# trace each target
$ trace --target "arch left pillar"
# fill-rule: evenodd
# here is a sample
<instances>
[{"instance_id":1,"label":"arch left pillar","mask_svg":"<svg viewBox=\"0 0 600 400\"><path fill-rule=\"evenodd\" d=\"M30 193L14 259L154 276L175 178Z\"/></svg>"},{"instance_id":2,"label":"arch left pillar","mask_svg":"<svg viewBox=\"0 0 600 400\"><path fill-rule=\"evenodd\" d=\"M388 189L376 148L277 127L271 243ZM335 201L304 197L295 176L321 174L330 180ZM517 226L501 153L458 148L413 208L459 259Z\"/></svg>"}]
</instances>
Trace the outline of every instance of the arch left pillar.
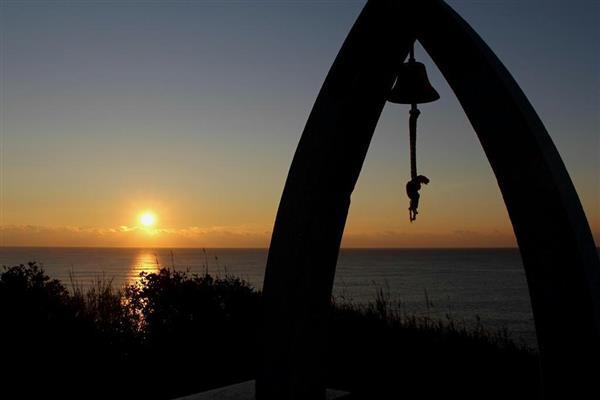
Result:
<instances>
[{"instance_id":1,"label":"arch left pillar","mask_svg":"<svg viewBox=\"0 0 600 400\"><path fill-rule=\"evenodd\" d=\"M325 399L321 358L326 337L326 324L338 253L350 203L350 197L356 183L374 131L399 65L406 57L415 37L409 25L393 23L392 0L369 1L357 20L340 51L319 94L305 127L288 175L273 232L263 288L265 311L261 368L257 374L256 395L259 400Z\"/></svg>"}]
</instances>

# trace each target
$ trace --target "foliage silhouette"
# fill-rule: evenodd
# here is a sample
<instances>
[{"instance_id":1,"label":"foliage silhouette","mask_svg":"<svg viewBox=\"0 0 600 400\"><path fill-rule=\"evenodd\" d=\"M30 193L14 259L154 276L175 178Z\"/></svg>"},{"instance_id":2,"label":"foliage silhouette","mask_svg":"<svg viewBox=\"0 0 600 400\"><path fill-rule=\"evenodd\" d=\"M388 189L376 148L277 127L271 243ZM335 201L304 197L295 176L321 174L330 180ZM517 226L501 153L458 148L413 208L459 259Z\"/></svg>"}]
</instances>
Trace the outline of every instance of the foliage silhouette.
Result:
<instances>
[{"instance_id":1,"label":"foliage silhouette","mask_svg":"<svg viewBox=\"0 0 600 400\"><path fill-rule=\"evenodd\" d=\"M60 282L49 278L35 262L4 269L0 276L0 344L3 358L0 398L36 398L40 396L65 399L168 399L253 378L258 357L257 334L262 313L260 292L243 280L232 276L216 277L162 268L156 273L142 274L138 283L115 291L110 280L96 279L91 287L84 289L74 282L70 291ZM489 332L480 325L470 328L450 318L446 322L399 313L390 300L380 291L374 302L365 306L333 302L327 360L329 385L353 391L356 398L371 398L375 393L383 398L409 395L424 398L455 394L465 398L501 398L517 390L535 394L538 383L536 354L529 349L514 344L505 332Z\"/></svg>"}]
</instances>

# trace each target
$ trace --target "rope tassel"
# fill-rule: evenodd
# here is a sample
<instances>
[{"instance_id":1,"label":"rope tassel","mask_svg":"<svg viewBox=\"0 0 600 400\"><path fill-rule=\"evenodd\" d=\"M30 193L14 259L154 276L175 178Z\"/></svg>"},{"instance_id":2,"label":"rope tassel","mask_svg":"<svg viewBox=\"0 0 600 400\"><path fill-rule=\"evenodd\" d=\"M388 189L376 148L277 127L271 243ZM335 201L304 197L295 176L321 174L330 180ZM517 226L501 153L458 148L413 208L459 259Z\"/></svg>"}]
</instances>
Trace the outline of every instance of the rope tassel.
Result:
<instances>
[{"instance_id":1,"label":"rope tassel","mask_svg":"<svg viewBox=\"0 0 600 400\"><path fill-rule=\"evenodd\" d=\"M417 120L420 114L416 103L412 103L411 106L409 121L410 156L411 168L411 180L406 185L406 191L410 200L409 209L409 219L411 223L415 220L418 213L418 207L420 196L419 192L422 184L428 184L430 180L425 176L417 174L416 151L416 140Z\"/></svg>"}]
</instances>

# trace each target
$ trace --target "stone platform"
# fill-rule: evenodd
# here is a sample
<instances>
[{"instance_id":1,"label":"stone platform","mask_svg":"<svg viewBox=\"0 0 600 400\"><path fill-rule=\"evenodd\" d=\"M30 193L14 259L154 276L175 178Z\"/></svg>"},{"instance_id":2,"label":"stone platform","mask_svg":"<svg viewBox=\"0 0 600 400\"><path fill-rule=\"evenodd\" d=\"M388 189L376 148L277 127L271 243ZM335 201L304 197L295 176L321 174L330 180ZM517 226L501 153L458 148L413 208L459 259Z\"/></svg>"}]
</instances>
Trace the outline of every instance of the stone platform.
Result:
<instances>
[{"instance_id":1,"label":"stone platform","mask_svg":"<svg viewBox=\"0 0 600 400\"><path fill-rule=\"evenodd\" d=\"M175 399L176 400L255 400L255 380L250 380L236 384L203 392L182 397ZM350 394L349 393L336 390L327 389L326 396L326 400L341 400Z\"/></svg>"}]
</instances>

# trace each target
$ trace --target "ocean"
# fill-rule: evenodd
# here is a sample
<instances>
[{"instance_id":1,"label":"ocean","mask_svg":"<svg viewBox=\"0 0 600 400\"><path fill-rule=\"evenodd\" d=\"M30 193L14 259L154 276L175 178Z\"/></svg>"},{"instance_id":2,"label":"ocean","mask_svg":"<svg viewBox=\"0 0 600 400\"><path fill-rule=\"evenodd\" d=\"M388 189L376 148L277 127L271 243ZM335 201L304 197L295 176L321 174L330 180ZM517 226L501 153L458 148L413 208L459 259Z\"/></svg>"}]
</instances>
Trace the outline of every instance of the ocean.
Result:
<instances>
[{"instance_id":1,"label":"ocean","mask_svg":"<svg viewBox=\"0 0 600 400\"><path fill-rule=\"evenodd\" d=\"M536 347L535 331L526 281L518 249L342 249L338 261L333 295L339 300L363 304L375 299L379 289L404 311L410 314L427 315L437 318L451 317L468 325L474 325L478 318L485 327L493 329L506 329L517 342L522 341L532 347ZM96 278L111 279L115 287L135 283L141 271L154 272L161 266L201 273L207 271L214 275L231 274L245 279L257 288L261 288L268 249L210 249L78 248L48 248L0 247L0 265L7 266L37 261L52 278L57 278L70 287L72 277L80 286L90 285Z\"/></svg>"}]
</instances>

